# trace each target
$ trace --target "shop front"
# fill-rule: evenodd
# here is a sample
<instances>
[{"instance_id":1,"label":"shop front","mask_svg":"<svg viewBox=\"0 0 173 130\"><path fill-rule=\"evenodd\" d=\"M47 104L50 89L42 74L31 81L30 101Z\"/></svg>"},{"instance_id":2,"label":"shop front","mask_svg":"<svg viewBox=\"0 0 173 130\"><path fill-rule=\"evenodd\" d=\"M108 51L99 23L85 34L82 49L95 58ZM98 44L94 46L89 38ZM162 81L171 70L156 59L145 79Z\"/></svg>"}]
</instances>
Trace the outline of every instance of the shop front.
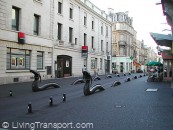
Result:
<instances>
[{"instance_id":1,"label":"shop front","mask_svg":"<svg viewBox=\"0 0 173 130\"><path fill-rule=\"evenodd\" d=\"M173 63L173 37L172 35L167 35L155 33L150 33L151 37L154 39L158 46L157 48L158 48L159 55L160 53L163 59L163 80L166 81L171 81L172 79ZM161 47L164 47L162 46L169 48L167 49L161 49Z\"/></svg>"}]
</instances>

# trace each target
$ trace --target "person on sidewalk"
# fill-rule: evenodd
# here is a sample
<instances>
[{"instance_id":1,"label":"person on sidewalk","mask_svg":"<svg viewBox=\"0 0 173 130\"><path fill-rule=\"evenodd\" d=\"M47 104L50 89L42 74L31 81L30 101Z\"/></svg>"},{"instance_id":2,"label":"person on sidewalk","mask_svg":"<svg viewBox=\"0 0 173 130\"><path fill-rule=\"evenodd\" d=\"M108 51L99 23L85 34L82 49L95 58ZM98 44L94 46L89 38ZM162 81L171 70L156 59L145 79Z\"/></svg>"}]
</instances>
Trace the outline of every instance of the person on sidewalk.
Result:
<instances>
[{"instance_id":1,"label":"person on sidewalk","mask_svg":"<svg viewBox=\"0 0 173 130\"><path fill-rule=\"evenodd\" d=\"M84 67L82 69L82 73L85 71L87 71L86 65L84 65ZM83 80L85 78L83 73Z\"/></svg>"}]
</instances>

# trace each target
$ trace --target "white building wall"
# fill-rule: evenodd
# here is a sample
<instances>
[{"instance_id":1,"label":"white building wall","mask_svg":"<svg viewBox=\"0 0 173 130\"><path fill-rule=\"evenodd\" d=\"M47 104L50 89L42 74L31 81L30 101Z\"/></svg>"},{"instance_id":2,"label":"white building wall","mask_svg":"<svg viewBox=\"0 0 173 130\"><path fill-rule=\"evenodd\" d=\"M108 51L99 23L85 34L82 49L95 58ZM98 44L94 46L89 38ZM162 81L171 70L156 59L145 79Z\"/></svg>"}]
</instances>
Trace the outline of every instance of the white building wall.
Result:
<instances>
[{"instance_id":1,"label":"white building wall","mask_svg":"<svg viewBox=\"0 0 173 130\"><path fill-rule=\"evenodd\" d=\"M63 11L62 15L58 14L58 0L42 0L39 2L36 0L28 0L24 2L21 0L0 0L0 13L3 15L0 15L0 79L0 84L10 83L14 83L14 78L18 78L20 82L27 81L31 81L33 76L28 70L6 70L7 52L7 47L21 49L26 49L31 50L31 60L30 69L37 70L37 51L43 51L43 69L39 71L43 79L47 79L55 76L55 71L57 67L55 63L58 55L68 55L72 57L72 76L82 76L81 69L84 63L84 59L81 55L81 46L83 46L84 38L84 33L88 34L87 35L87 44L89 51L87 61L87 65L90 72L94 75L94 70L91 69L91 58L97 58L97 68L100 68L100 58L102 58L103 65L103 69L99 71L100 75L105 73L105 66L104 62L107 58L107 53L102 54L100 46L102 39L104 42L104 51L106 51L106 42L110 43L109 44L109 53L111 50L111 23L109 17L107 18L106 14L100 10L88 1L70 0L63 0ZM21 9L20 10L19 31L24 32L26 37L25 38L25 44L18 44L18 31L14 31L11 27L12 9L13 6ZM34 14L40 15L40 21L39 36L33 35ZM65 43L61 46L58 45L57 36L57 24L62 22L63 26L63 30L62 39ZM69 44L69 27L73 27L73 43L75 42L75 38L77 38L77 45L73 45ZM73 4L73 18L71 21L69 18L69 11L70 3ZM94 42L95 46L95 51L91 50L91 36L94 36L95 40ZM84 12L87 13L87 27L84 26L83 23ZM52 66L52 75L47 75L47 66ZM91 28L91 23L93 16L95 21L95 27L94 32ZM105 36L106 28L107 25L109 29L109 33L108 37ZM100 31L101 27L101 23L103 23L103 29L104 35L102 36Z\"/></svg>"},{"instance_id":2,"label":"white building wall","mask_svg":"<svg viewBox=\"0 0 173 130\"><path fill-rule=\"evenodd\" d=\"M81 48L84 44L84 33L88 35L87 36L86 44L88 48L87 69L93 74L94 72L95 71L91 69L91 58L97 58L97 68L100 68L100 57L104 59L106 59L106 54L101 54L101 50L100 45L102 39L104 42L104 50L106 50L106 42L110 43L109 44L109 52L111 49L111 22L107 20L101 16L92 12L91 9L86 6L87 5L91 5L87 3L87 2L91 3L88 1L86 1L86 4L80 3L83 1L63 1L64 6L63 7L63 11L62 15L56 13L59 7L55 6L55 18L54 23L55 23L59 22L63 24L63 36L62 40L64 41L64 45L61 47L63 48L62 53L67 54L73 58L72 61L74 61L74 63L72 66L72 71L73 75L81 75L81 68L83 67L84 63L84 59L81 55ZM77 39L77 45L75 45L71 46L68 42L69 34L68 30L70 26L71 27L73 28L73 38L74 42L76 37ZM73 18L71 21L69 18L69 12L67 11L70 7L70 2L73 6ZM106 24L109 28L109 37L105 39L105 34L106 30L105 26ZM94 38L94 47L95 49L94 54L91 45L91 39L92 35ZM88 25L84 26L84 16L85 12L87 15L87 24ZM57 28L58 27L54 28L54 39L56 39L57 33ZM103 28L104 35L101 35L101 30L100 32L101 25L103 22ZM94 30L92 30L92 20L94 17ZM54 61L58 55L61 55L59 50L59 52L57 52L55 56L55 57ZM54 5L58 5L58 1L56 1ZM101 72L101 74L104 74L104 68ZM69 53L63 53L68 50Z\"/></svg>"}]
</instances>

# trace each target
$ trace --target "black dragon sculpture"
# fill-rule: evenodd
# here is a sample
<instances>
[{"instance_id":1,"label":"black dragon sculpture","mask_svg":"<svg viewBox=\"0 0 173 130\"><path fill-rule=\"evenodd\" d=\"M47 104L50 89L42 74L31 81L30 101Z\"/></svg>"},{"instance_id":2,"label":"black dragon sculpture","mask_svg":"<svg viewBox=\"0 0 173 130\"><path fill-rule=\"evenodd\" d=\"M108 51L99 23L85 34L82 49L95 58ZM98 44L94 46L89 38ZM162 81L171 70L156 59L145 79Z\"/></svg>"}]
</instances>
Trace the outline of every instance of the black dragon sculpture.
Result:
<instances>
[{"instance_id":1,"label":"black dragon sculpture","mask_svg":"<svg viewBox=\"0 0 173 130\"><path fill-rule=\"evenodd\" d=\"M85 82L83 91L85 96L86 96L90 95L94 93L98 90L102 91L105 90L100 84L95 84L97 85L92 86L92 77L88 71L83 71L83 75L84 81Z\"/></svg>"},{"instance_id":2,"label":"black dragon sculpture","mask_svg":"<svg viewBox=\"0 0 173 130\"><path fill-rule=\"evenodd\" d=\"M33 92L40 91L44 90L50 87L59 88L61 87L56 83L48 83L41 86L40 85L41 79L41 75L39 74L40 73L34 70L30 70L30 72L34 74L34 80L32 84L32 90Z\"/></svg>"}]
</instances>

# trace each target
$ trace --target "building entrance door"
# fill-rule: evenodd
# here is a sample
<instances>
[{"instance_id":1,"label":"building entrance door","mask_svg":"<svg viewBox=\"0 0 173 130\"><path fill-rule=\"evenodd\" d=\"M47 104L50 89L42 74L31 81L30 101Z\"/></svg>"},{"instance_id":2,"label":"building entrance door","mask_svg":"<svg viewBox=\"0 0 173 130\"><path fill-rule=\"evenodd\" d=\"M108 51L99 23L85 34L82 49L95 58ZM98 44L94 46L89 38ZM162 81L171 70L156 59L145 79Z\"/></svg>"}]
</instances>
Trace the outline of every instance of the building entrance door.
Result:
<instances>
[{"instance_id":1,"label":"building entrance door","mask_svg":"<svg viewBox=\"0 0 173 130\"><path fill-rule=\"evenodd\" d=\"M58 56L57 57L57 76L58 78L71 76L72 74L72 57L71 57L67 55L60 55Z\"/></svg>"},{"instance_id":2,"label":"building entrance door","mask_svg":"<svg viewBox=\"0 0 173 130\"><path fill-rule=\"evenodd\" d=\"M57 77L59 78L63 77L63 59L61 58L57 58Z\"/></svg>"}]
</instances>

